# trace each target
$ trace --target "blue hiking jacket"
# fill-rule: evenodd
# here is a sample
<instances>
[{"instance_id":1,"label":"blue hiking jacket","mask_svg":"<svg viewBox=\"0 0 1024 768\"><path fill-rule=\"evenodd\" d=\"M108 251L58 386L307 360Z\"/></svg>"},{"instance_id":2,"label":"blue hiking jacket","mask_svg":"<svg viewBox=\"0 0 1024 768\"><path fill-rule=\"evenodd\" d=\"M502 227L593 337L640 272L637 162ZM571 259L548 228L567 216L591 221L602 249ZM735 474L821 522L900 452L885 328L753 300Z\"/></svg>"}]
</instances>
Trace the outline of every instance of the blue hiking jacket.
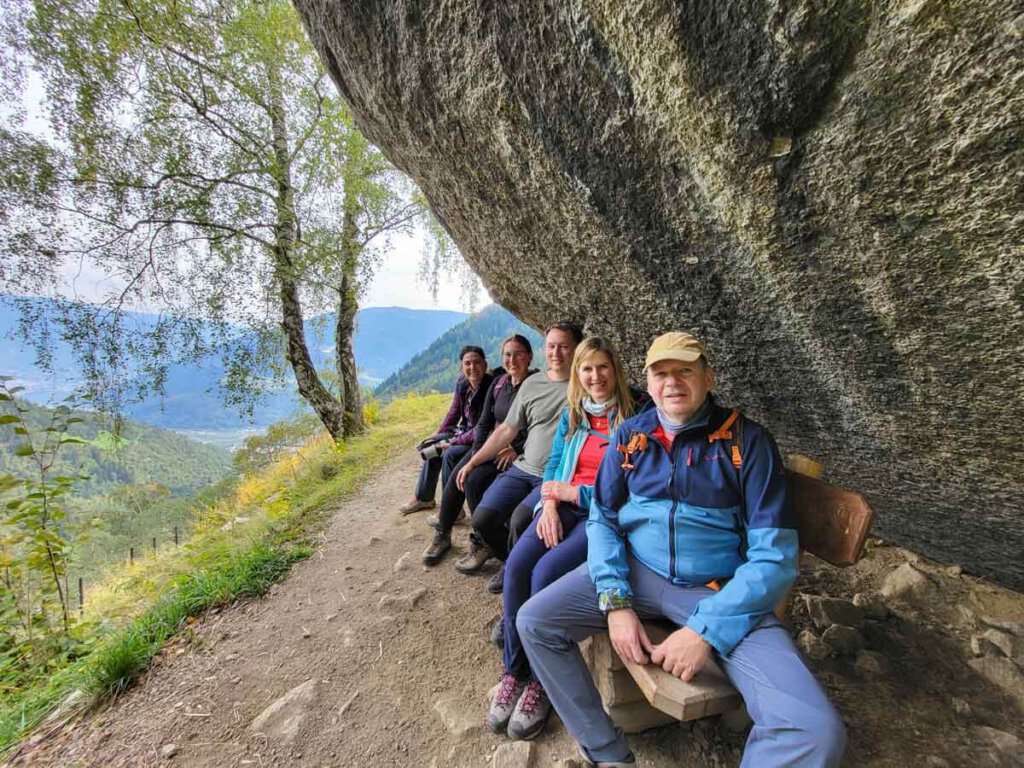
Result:
<instances>
[{"instance_id":1,"label":"blue hiking jacket","mask_svg":"<svg viewBox=\"0 0 1024 768\"><path fill-rule=\"evenodd\" d=\"M656 410L649 410L624 422L616 432L599 469L591 500L587 525L589 571L600 598L612 605L631 604L632 593L628 580L627 548L644 565L677 585L700 586L715 580L726 582L722 588L699 603L686 624L726 656L786 594L797 574L798 542L795 520L789 508L782 461L772 436L757 423L742 416L731 427L732 439L708 440L732 413L711 400L706 417L677 434L669 451L652 435L659 425ZM647 449L631 454L632 469L625 470L619 448L640 432L647 436ZM740 447L741 467L735 468L732 459L732 445Z\"/></svg>"}]
</instances>

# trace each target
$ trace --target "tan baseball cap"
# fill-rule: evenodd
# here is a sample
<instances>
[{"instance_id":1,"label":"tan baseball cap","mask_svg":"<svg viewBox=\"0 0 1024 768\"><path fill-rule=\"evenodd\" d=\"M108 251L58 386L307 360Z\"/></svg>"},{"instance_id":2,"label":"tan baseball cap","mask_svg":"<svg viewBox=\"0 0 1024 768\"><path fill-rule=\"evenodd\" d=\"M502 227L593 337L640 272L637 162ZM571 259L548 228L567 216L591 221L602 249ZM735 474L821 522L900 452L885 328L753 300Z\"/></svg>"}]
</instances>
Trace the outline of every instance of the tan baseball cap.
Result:
<instances>
[{"instance_id":1,"label":"tan baseball cap","mask_svg":"<svg viewBox=\"0 0 1024 768\"><path fill-rule=\"evenodd\" d=\"M654 363L664 360L677 360L685 362L694 362L703 356L707 358L707 353L703 345L691 334L684 332L668 332L657 337L651 344L647 351L645 365L645 371Z\"/></svg>"}]
</instances>

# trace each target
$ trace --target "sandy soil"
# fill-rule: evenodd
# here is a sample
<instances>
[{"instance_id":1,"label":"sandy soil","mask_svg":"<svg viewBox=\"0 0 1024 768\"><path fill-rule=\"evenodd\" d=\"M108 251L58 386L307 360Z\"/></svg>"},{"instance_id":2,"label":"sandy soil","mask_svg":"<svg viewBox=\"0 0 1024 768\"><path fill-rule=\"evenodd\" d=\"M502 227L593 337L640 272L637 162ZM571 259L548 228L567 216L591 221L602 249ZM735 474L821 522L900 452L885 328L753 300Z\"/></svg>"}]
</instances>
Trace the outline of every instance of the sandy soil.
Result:
<instances>
[{"instance_id":1,"label":"sandy soil","mask_svg":"<svg viewBox=\"0 0 1024 768\"><path fill-rule=\"evenodd\" d=\"M483 766L506 740L483 729L487 693L500 674L500 654L487 640L501 601L484 590L485 574L467 577L453 570L454 555L432 570L421 565L420 554L430 539L424 512L403 518L396 510L412 489L419 459L410 451L381 471L360 493L343 500L323 535L318 551L264 598L206 615L166 649L149 673L119 699L25 745L10 765L113 766L350 766ZM1024 738L1021 703L971 671L970 638L984 630L980 616L1024 623L1024 597L917 558L914 554L876 541L860 564L844 571L807 561L797 592L845 597L878 591L883 578L910 559L930 580L924 597L896 605L888 620L869 622L863 633L869 649L883 653L889 668L872 674L856 666L852 657L829 658L812 664L849 725L850 746L844 766L992 766L1016 764L1014 737ZM669 726L631 737L640 765L728 766L738 764L745 735L715 719ZM533 765L574 765L575 746L554 717L533 748ZM304 682L306 696L268 725L250 727L264 709ZM798 593L791 614L795 634L809 625L806 606ZM466 547L467 527L455 528L455 557Z\"/></svg>"}]
</instances>

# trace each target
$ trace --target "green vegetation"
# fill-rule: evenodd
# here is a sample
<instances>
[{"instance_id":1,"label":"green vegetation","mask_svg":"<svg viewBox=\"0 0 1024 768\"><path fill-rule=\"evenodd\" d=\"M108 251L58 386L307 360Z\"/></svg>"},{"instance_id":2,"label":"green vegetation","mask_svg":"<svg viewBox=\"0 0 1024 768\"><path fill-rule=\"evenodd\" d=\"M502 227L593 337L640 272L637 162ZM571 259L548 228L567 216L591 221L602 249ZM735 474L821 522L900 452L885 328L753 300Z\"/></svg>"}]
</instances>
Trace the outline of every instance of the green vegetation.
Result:
<instances>
[{"instance_id":1,"label":"green vegetation","mask_svg":"<svg viewBox=\"0 0 1024 768\"><path fill-rule=\"evenodd\" d=\"M70 630L72 645L65 654L34 670L32 676L4 677L0 670L0 755L10 748L74 691L84 692L80 706L126 686L160 651L163 644L203 610L264 593L271 583L283 576L294 561L311 554L311 542L340 497L357 489L370 474L432 428L448 403L444 395L397 399L375 414L368 408L369 432L337 445L322 431L262 471L242 478L230 493L214 504L192 509L193 536L184 546L159 551L133 566L110 574L103 586L94 590L83 617Z\"/></svg>"},{"instance_id":2,"label":"green vegetation","mask_svg":"<svg viewBox=\"0 0 1024 768\"><path fill-rule=\"evenodd\" d=\"M46 356L51 324L72 347L91 388L116 402L132 384L143 394L161 390L174 366L218 354L226 371L217 381L231 405L246 410L265 393L267 368L290 366L299 392L336 440L363 430L359 386L352 342L358 304L392 235L410 233L428 213L424 197L359 132L287 0L113 0L96 4L69 0L37 0L31 3L7 3L0 19L5 45L0 95L19 105L28 71L41 82L43 131L23 130L21 109L0 110L0 159L7 161L0 189L0 280L12 294L37 294L61 290L60 270L39 267L86 255L91 268L109 278L102 307L67 304L65 312L43 319L21 303L23 324L41 358ZM305 331L305 317L333 309L333 391L321 380ZM131 327L122 309L135 302L160 308L149 327ZM439 225L425 232L440 257L452 251ZM139 360L134 378L126 369Z\"/></svg>"},{"instance_id":3,"label":"green vegetation","mask_svg":"<svg viewBox=\"0 0 1024 768\"><path fill-rule=\"evenodd\" d=\"M408 362L398 371L383 382L375 391L376 396L384 400L411 392L451 391L459 372L458 353L463 346L470 344L481 346L485 351L489 365L495 367L501 364L500 345L504 338L514 333L522 334L530 340L534 350L534 367L544 367L543 342L540 334L498 305L490 305L440 336L431 346Z\"/></svg>"},{"instance_id":4,"label":"green vegetation","mask_svg":"<svg viewBox=\"0 0 1024 768\"><path fill-rule=\"evenodd\" d=\"M128 421L116 422L98 412L75 409L68 434L84 442L65 446L57 457L53 469L55 475L87 475L88 479L76 483L75 495L79 497L102 496L123 485L142 485L159 484L173 497L189 496L221 479L232 472L231 455L226 451L193 441L176 433ZM15 453L23 443L13 424L0 422L0 472L26 478L31 476L32 468ZM30 431L40 433L50 425L56 409L17 400L18 407L26 409L25 420Z\"/></svg>"}]
</instances>

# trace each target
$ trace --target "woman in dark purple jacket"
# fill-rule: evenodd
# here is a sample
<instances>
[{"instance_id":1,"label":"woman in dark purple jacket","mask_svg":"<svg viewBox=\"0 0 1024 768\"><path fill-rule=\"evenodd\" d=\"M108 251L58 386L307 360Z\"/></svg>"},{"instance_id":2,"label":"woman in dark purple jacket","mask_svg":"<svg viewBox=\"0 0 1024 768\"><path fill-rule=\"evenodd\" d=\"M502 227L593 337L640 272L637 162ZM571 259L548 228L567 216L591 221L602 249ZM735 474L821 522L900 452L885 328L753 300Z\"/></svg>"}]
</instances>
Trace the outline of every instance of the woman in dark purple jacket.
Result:
<instances>
[{"instance_id":1,"label":"woman in dark purple jacket","mask_svg":"<svg viewBox=\"0 0 1024 768\"><path fill-rule=\"evenodd\" d=\"M451 406L437 433L419 445L423 463L413 499L399 509L405 515L421 510L433 508L438 478L440 474L443 489L452 470L468 452L474 441L475 430L492 377L487 371L487 365L483 348L470 345L462 348L460 355L461 372L456 383Z\"/></svg>"},{"instance_id":2,"label":"woman in dark purple jacket","mask_svg":"<svg viewBox=\"0 0 1024 768\"><path fill-rule=\"evenodd\" d=\"M516 333L504 340L502 346L503 372L497 372L484 400L483 409L476 426L472 449L464 455L450 474L451 480L443 485L440 514L427 520L436 530L432 542L423 555L423 561L428 565L436 565L451 548L451 529L461 514L465 502L473 511L483 494L498 475L510 466L522 452L527 433L524 429L507 449L502 451L493 461L482 464L474 469L466 480L464 492L454 481L455 476L470 456L484 444L496 425L503 422L524 380L536 371L530 368L532 360L532 348L528 339Z\"/></svg>"}]
</instances>

